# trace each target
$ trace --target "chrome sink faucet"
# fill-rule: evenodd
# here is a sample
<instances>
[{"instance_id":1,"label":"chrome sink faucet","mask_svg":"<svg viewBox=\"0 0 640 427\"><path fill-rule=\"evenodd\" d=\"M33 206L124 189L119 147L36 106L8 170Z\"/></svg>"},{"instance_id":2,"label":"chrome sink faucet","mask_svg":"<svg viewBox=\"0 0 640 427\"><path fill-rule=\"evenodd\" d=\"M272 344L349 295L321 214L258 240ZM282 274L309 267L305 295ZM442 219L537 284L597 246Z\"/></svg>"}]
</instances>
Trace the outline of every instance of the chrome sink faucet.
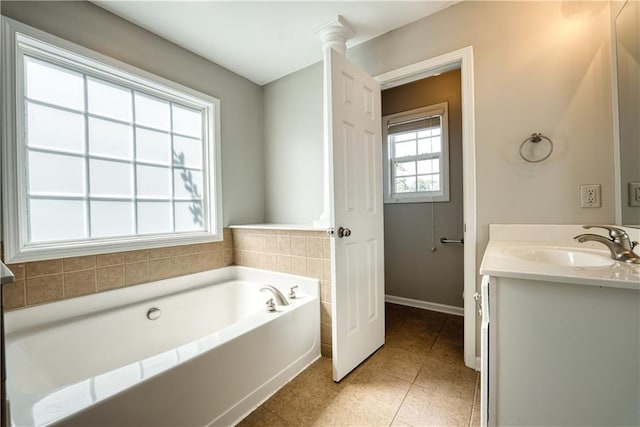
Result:
<instances>
[{"instance_id":1,"label":"chrome sink faucet","mask_svg":"<svg viewBox=\"0 0 640 427\"><path fill-rule=\"evenodd\" d=\"M259 290L263 291L267 290L272 292L275 298L278 305L285 306L290 305L286 298L284 296L278 289L273 286L269 285L266 285Z\"/></svg>"},{"instance_id":2,"label":"chrome sink faucet","mask_svg":"<svg viewBox=\"0 0 640 427\"><path fill-rule=\"evenodd\" d=\"M602 243L609 249L612 259L623 262L633 264L640 264L640 257L632 251L638 244L638 242L632 242L629 238L628 234L623 230L615 227L607 226L591 226L587 225L582 227L586 229L597 228L606 229L609 233L609 238L595 234L580 234L574 237L574 239L581 243L592 241Z\"/></svg>"}]
</instances>

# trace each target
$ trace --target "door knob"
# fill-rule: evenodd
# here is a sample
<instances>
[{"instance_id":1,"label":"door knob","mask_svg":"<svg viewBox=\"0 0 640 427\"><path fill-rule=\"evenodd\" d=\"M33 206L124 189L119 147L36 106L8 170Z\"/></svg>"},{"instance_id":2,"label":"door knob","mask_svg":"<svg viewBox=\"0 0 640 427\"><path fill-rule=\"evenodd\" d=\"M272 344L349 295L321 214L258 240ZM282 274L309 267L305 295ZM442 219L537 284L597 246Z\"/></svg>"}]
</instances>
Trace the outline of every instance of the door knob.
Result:
<instances>
[{"instance_id":1,"label":"door knob","mask_svg":"<svg viewBox=\"0 0 640 427\"><path fill-rule=\"evenodd\" d=\"M347 228L341 227L339 227L337 231L337 234L339 238L348 237L351 235L351 230Z\"/></svg>"}]
</instances>

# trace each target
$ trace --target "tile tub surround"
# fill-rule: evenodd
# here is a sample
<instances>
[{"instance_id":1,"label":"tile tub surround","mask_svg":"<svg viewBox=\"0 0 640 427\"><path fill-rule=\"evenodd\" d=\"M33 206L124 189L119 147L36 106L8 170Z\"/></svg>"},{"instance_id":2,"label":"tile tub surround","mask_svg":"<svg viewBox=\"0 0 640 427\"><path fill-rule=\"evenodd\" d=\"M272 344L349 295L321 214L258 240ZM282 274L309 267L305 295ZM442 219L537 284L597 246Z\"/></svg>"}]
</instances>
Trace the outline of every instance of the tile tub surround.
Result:
<instances>
[{"instance_id":1,"label":"tile tub surround","mask_svg":"<svg viewBox=\"0 0 640 427\"><path fill-rule=\"evenodd\" d=\"M332 381L332 365L329 359L323 358L313 364L281 389L240 423L238 427L269 426L423 426L427 425L450 426L480 426L479 374L463 365L463 318L455 316L386 303L386 344L338 384Z\"/></svg>"},{"instance_id":2,"label":"tile tub surround","mask_svg":"<svg viewBox=\"0 0 640 427\"><path fill-rule=\"evenodd\" d=\"M292 226L285 226L278 228L274 225L264 229L259 226L232 226L234 247L234 263L238 265L315 278L319 279L321 283L321 351L323 356L331 358L331 278L330 239L324 231L318 230L304 230L296 229Z\"/></svg>"},{"instance_id":3,"label":"tile tub surround","mask_svg":"<svg viewBox=\"0 0 640 427\"><path fill-rule=\"evenodd\" d=\"M133 251L14 264L7 265L15 276L15 282L4 286L4 309L11 310L139 284L224 267L233 264L233 246L231 230L225 228L223 241Z\"/></svg>"}]
</instances>

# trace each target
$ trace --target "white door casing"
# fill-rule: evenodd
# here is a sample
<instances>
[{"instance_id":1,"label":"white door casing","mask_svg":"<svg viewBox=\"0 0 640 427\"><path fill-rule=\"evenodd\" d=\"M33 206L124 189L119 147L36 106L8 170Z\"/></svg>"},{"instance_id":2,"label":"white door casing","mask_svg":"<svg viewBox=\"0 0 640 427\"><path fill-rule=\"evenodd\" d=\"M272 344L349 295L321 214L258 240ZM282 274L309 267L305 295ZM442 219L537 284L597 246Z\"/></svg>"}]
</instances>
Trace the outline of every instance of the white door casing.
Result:
<instances>
[{"instance_id":1,"label":"white door casing","mask_svg":"<svg viewBox=\"0 0 640 427\"><path fill-rule=\"evenodd\" d=\"M327 70L326 83L327 107L327 132L330 166L330 220L335 232L331 240L332 256L332 286L333 316L332 323L333 379L338 382L384 343L385 320L384 305L384 258L383 235L381 112L380 87L377 81L333 49L327 49L325 56ZM341 226L351 230L350 236L338 237L338 230Z\"/></svg>"}]
</instances>

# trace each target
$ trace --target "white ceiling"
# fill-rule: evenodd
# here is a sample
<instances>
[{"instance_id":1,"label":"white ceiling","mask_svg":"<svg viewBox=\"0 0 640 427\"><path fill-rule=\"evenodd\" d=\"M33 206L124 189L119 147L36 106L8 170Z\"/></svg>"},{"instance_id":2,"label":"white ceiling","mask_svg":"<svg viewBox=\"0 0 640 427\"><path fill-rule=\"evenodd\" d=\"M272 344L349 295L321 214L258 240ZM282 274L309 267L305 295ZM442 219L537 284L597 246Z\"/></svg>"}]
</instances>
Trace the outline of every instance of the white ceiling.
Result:
<instances>
[{"instance_id":1,"label":"white ceiling","mask_svg":"<svg viewBox=\"0 0 640 427\"><path fill-rule=\"evenodd\" d=\"M94 0L95 4L120 16L261 85L270 82L321 60L322 56L321 43L313 31L341 14L357 34L346 44L351 47L452 5L460 1L346 1L338 2L316 1L251 1L128 1Z\"/></svg>"}]
</instances>

